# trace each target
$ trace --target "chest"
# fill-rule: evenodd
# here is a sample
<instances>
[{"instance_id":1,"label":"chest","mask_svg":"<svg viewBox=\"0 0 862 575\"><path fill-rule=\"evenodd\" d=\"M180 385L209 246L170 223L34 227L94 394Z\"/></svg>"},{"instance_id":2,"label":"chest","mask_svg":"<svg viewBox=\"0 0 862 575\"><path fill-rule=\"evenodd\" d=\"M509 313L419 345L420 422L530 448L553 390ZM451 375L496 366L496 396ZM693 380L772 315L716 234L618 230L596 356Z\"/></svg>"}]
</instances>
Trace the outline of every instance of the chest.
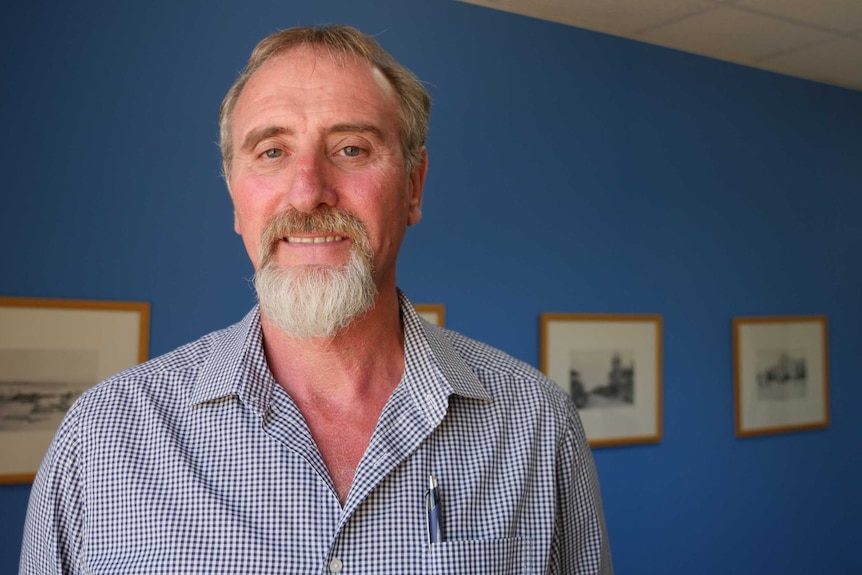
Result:
<instances>
[{"instance_id":1,"label":"chest","mask_svg":"<svg viewBox=\"0 0 862 575\"><path fill-rule=\"evenodd\" d=\"M307 418L309 429L313 439L319 451L324 464L328 471L339 500L343 505L351 487L356 471L369 443L374 430L374 423L369 424L364 420L357 420L353 418L344 418L344 420L317 419L311 419Z\"/></svg>"},{"instance_id":2,"label":"chest","mask_svg":"<svg viewBox=\"0 0 862 575\"><path fill-rule=\"evenodd\" d=\"M351 487L359 464L365 454L389 395L389 391L352 402L341 402L330 400L311 400L306 397L293 398L293 403L300 414L327 470L340 503L344 504Z\"/></svg>"},{"instance_id":3,"label":"chest","mask_svg":"<svg viewBox=\"0 0 862 575\"><path fill-rule=\"evenodd\" d=\"M532 564L525 551L544 557L543 545L514 543L500 538L500 534L541 532L536 525L553 525L546 513L520 514L523 494L537 495L528 485L517 483L509 489L483 489L505 474L498 464L506 459L490 456L482 441L458 442L463 447L452 453L431 446L427 433L415 429L422 414L405 410L383 417L374 441L367 441L371 433L365 426L331 425L316 428L322 449L316 449L303 422L284 403L262 421L237 405L219 404L196 411L194 424L154 442L140 443L139 436L153 437L153 429L140 418L132 424L143 428L101 435L94 460L87 457L88 468L94 471L86 489L85 561L91 573L163 573L172 572L252 574L325 572L334 561L358 573L523 573L522 566ZM453 543L429 553L424 492L432 461L445 492L446 526ZM334 500L319 453L356 465L365 456L356 479L356 492L344 508ZM116 475L108 470L123 469L122 492L117 490ZM548 477L535 477L545 491ZM488 425L469 425L472 430L486 429ZM387 553L369 553L369 549L385 549ZM131 453L128 445L141 447Z\"/></svg>"}]
</instances>

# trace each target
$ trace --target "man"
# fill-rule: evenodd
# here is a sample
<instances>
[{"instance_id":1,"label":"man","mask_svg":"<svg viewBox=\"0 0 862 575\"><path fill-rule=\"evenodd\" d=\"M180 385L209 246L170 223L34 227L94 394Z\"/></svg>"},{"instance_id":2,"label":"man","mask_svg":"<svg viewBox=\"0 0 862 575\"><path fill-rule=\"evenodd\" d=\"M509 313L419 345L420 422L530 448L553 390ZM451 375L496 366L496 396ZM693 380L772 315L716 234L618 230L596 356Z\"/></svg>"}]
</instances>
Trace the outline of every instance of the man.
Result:
<instances>
[{"instance_id":1,"label":"man","mask_svg":"<svg viewBox=\"0 0 862 575\"><path fill-rule=\"evenodd\" d=\"M575 408L557 386L532 368L496 350L421 320L396 285L396 258L407 227L418 223L427 164L425 141L430 101L421 83L369 37L347 27L287 29L263 40L223 102L221 113L223 168L235 211L235 225L254 265L259 304L240 323L120 374L91 389L69 411L39 471L29 508L20 573L366 573L612 573L596 472Z\"/></svg>"}]
</instances>

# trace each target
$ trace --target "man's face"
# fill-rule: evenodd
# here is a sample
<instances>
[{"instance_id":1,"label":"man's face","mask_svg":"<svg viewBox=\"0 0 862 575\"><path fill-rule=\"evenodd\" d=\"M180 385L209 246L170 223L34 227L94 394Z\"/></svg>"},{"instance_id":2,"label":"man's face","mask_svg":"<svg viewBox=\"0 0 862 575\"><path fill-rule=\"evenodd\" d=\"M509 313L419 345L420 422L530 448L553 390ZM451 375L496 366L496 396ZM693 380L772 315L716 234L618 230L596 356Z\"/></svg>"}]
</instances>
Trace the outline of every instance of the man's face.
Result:
<instances>
[{"instance_id":1,"label":"man's face","mask_svg":"<svg viewBox=\"0 0 862 575\"><path fill-rule=\"evenodd\" d=\"M424 158L410 174L406 173L400 138L398 97L385 77L367 63L351 58L337 64L324 50L299 47L273 58L252 75L238 100L231 120L233 163L226 170L235 212L235 229L241 236L256 270L261 267L261 254L269 252L273 264L283 269L298 266L344 267L354 247L353 232L297 232L273 240L270 245L262 245L262 233L270 220L285 212L317 213L332 208L354 217L365 226L373 262L374 280L379 290L395 286L395 263L406 227L419 222L422 190L426 165Z\"/></svg>"}]
</instances>

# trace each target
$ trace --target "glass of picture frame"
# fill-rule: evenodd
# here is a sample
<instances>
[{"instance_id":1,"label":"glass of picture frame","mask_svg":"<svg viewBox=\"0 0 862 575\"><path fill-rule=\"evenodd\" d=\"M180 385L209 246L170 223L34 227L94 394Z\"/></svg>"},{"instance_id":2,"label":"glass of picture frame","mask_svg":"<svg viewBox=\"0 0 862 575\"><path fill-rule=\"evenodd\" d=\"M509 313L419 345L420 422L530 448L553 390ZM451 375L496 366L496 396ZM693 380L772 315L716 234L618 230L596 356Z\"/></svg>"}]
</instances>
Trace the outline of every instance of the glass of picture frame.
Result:
<instances>
[{"instance_id":1,"label":"glass of picture frame","mask_svg":"<svg viewBox=\"0 0 862 575\"><path fill-rule=\"evenodd\" d=\"M735 401L735 433L740 437L823 428L829 425L827 323L825 316L786 316L782 317L739 317L733 319L733 330Z\"/></svg>"},{"instance_id":2,"label":"glass of picture frame","mask_svg":"<svg viewBox=\"0 0 862 575\"><path fill-rule=\"evenodd\" d=\"M570 395L578 410L589 444L594 447L659 442L662 437L662 317L658 315L582 314L545 313L541 315L540 354L540 369Z\"/></svg>"}]
</instances>

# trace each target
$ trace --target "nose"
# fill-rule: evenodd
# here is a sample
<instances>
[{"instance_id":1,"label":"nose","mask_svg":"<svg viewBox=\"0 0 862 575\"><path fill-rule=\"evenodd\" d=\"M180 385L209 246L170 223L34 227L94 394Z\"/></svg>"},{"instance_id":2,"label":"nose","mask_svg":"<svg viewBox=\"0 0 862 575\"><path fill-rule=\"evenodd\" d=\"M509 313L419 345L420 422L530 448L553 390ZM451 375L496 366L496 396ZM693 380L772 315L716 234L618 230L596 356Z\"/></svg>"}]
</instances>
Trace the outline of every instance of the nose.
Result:
<instances>
[{"instance_id":1,"label":"nose","mask_svg":"<svg viewBox=\"0 0 862 575\"><path fill-rule=\"evenodd\" d=\"M336 201L336 194L332 177L331 167L322 153L314 151L309 151L297 155L294 159L292 167L292 176L287 185L286 193L288 202L291 207L299 211L309 213L323 206L333 207Z\"/></svg>"}]
</instances>

